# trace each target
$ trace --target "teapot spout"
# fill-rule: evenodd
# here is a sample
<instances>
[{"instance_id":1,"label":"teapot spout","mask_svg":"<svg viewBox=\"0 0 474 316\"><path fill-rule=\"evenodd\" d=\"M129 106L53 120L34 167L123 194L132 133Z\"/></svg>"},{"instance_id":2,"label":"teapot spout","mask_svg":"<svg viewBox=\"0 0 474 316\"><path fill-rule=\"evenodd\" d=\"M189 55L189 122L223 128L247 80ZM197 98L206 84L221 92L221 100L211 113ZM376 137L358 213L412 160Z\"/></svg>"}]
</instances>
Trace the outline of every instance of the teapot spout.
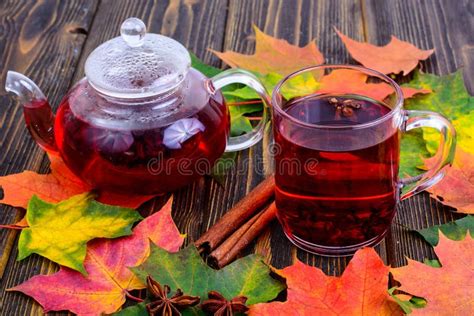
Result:
<instances>
[{"instance_id":1,"label":"teapot spout","mask_svg":"<svg viewBox=\"0 0 474 316\"><path fill-rule=\"evenodd\" d=\"M32 80L22 74L12 71L7 71L5 90L10 93L15 95L18 101L22 106L27 127L31 135L38 144L41 147L47 151L58 152L54 137L54 115L48 102L44 94Z\"/></svg>"}]
</instances>

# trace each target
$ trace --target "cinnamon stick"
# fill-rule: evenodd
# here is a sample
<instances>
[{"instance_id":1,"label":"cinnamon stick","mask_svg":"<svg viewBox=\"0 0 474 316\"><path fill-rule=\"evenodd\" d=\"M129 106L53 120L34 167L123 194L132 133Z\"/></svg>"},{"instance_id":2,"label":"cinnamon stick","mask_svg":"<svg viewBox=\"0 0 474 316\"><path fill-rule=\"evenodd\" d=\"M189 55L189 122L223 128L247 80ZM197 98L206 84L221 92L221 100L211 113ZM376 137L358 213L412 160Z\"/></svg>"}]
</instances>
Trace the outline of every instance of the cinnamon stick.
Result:
<instances>
[{"instance_id":1,"label":"cinnamon stick","mask_svg":"<svg viewBox=\"0 0 474 316\"><path fill-rule=\"evenodd\" d=\"M229 236L245 223L273 197L274 193L275 180L273 175L271 175L250 192L230 210L213 226L195 242L195 245L201 253L210 253L218 246Z\"/></svg>"},{"instance_id":2,"label":"cinnamon stick","mask_svg":"<svg viewBox=\"0 0 474 316\"><path fill-rule=\"evenodd\" d=\"M274 201L269 207L255 215L254 217L237 230L215 250L209 255L209 263L216 268L220 268L228 264L259 235L267 227L268 223L274 219L276 215L276 206Z\"/></svg>"}]
</instances>

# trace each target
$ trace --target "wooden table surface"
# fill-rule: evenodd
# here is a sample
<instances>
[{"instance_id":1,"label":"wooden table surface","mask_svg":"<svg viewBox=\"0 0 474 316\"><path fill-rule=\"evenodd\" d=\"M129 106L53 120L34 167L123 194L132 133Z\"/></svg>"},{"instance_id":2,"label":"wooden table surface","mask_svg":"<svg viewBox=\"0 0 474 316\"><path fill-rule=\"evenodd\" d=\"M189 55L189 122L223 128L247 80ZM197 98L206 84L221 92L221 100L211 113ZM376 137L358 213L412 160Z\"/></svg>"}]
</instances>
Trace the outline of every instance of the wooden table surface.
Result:
<instances>
[{"instance_id":1,"label":"wooden table surface","mask_svg":"<svg viewBox=\"0 0 474 316\"><path fill-rule=\"evenodd\" d=\"M314 38L329 63L353 63L342 43L333 30L334 26L352 38L380 45L386 44L392 34L423 49L435 48L436 53L421 65L425 71L437 74L448 74L463 66L465 82L472 95L474 91L474 0L349 0L345 1L333 0L184 0L132 1L102 0L67 1L2 0L0 4L0 159L0 175L20 172L26 169L46 173L49 164L44 152L34 143L26 130L21 108L3 90L5 74L9 69L25 73L41 87L55 108L68 89L84 75L84 62L91 51L99 44L119 34L120 23L130 16L139 17L146 23L149 31L166 35L179 41L209 64L220 67L221 63L207 48L219 51L232 50L244 53L252 53L254 49L253 23L269 34L302 46ZM263 179L254 171L257 164L262 164L268 173L271 169L271 158L262 149L270 140L268 134L262 143L238 154L237 167L246 171L239 174L228 174L223 188L212 179L204 178L174 194L173 216L181 232L187 234L186 244L194 241L226 211ZM390 233L376 249L388 265L397 266L406 264L405 256L418 260L435 257L432 248L411 230L448 222L456 218L455 214L423 193L401 203ZM42 308L31 299L19 293L4 291L38 274L52 273L58 269L57 265L35 254L17 263L17 231L1 229L0 234L0 315L42 315ZM282 267L289 265L297 258L305 263L319 267L328 275L340 275L351 258L327 258L306 253L292 246L277 223L273 224L247 251L261 253L273 266ZM21 217L20 211L3 205L0 209L0 224L14 223ZM147 207L152 208L154 203L148 203Z\"/></svg>"}]
</instances>

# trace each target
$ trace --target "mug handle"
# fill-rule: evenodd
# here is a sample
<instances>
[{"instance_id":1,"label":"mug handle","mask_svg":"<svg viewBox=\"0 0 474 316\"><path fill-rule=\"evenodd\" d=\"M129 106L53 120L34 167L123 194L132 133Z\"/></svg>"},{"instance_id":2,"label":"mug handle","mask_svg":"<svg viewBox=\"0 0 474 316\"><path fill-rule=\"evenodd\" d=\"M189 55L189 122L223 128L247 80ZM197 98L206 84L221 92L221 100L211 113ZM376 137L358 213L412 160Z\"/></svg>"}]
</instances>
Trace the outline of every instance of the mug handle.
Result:
<instances>
[{"instance_id":1,"label":"mug handle","mask_svg":"<svg viewBox=\"0 0 474 316\"><path fill-rule=\"evenodd\" d=\"M401 188L413 184L411 188L401 196L401 201L431 187L440 181L444 177L445 173L444 167L452 164L454 157L456 142L456 133L454 128L450 122L443 116L435 112L427 111L407 110L405 113L405 123L402 129L402 132L406 132L413 129L423 127L429 127L437 129L441 133L441 138L438 150L434 157L436 161L430 169L424 173L418 176L401 179L400 184Z\"/></svg>"},{"instance_id":2,"label":"mug handle","mask_svg":"<svg viewBox=\"0 0 474 316\"><path fill-rule=\"evenodd\" d=\"M229 136L225 152L233 152L242 150L250 147L260 141L263 136L265 126L269 118L268 109L270 106L270 99L265 88L256 76L249 72L241 69L229 69L211 78L209 88L210 92L214 94L218 90L227 85L235 83L240 83L246 85L255 90L262 100L264 105L263 108L262 118L252 131L243 135L233 137Z\"/></svg>"}]
</instances>

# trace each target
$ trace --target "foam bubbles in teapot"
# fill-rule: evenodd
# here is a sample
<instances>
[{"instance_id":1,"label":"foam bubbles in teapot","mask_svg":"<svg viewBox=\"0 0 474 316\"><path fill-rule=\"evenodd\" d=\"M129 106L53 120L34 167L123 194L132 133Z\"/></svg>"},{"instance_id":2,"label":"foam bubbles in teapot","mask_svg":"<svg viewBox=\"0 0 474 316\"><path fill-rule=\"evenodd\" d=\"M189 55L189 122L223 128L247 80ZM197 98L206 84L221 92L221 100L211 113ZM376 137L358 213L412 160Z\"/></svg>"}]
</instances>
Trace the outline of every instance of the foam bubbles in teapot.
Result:
<instances>
[{"instance_id":1,"label":"foam bubbles in teapot","mask_svg":"<svg viewBox=\"0 0 474 316\"><path fill-rule=\"evenodd\" d=\"M122 25L121 36L102 44L92 52L86 61L85 70L89 82L101 93L115 97L124 98L146 97L176 88L186 76L191 63L188 51L179 43L167 37L156 34L145 34L146 28L142 21L135 19L129 19Z\"/></svg>"},{"instance_id":2,"label":"foam bubbles in teapot","mask_svg":"<svg viewBox=\"0 0 474 316\"><path fill-rule=\"evenodd\" d=\"M209 96L203 88L203 81L206 80L202 74L192 69L188 75L182 82L178 89L171 93L154 97L150 97L143 99L117 99L98 95L93 87L84 80L79 89L75 89L70 93L71 103L71 109L77 116L81 117L93 125L108 128L112 128L118 130L139 130L145 128L155 128L170 125L181 119L189 117L203 109L209 103ZM136 80L146 80L147 76L140 76ZM123 84L131 85L132 83L124 81Z\"/></svg>"},{"instance_id":3,"label":"foam bubbles in teapot","mask_svg":"<svg viewBox=\"0 0 474 316\"><path fill-rule=\"evenodd\" d=\"M147 87L156 86L163 82L171 81L174 79L172 66L165 64L162 58L151 53L141 52L133 56L121 56L117 58L114 55L104 59L104 64L111 65L113 66L108 66L104 69L102 69L103 76L102 80L115 88L130 89L134 90Z\"/></svg>"}]
</instances>

